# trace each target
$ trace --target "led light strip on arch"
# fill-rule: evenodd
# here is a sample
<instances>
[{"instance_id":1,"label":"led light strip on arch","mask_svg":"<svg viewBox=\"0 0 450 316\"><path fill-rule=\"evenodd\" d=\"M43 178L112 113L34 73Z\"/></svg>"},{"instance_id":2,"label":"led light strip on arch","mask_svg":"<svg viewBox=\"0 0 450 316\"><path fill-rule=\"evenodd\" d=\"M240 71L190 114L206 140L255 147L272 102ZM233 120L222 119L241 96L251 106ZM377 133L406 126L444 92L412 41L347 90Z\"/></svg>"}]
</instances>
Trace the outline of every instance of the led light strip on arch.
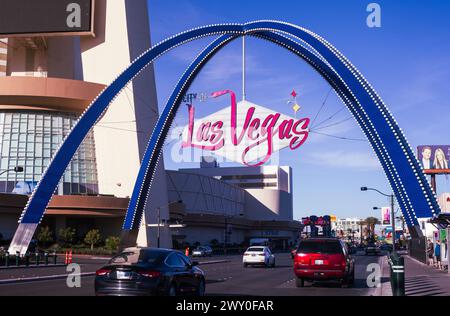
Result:
<instances>
[{"instance_id":1,"label":"led light strip on arch","mask_svg":"<svg viewBox=\"0 0 450 316\"><path fill-rule=\"evenodd\" d=\"M161 148L166 135L159 131L155 130L156 135L159 135L156 139L152 137L151 141L149 142L149 146L153 150L148 157L148 149L147 152L146 159L143 160L140 173L144 175L144 177L140 177L136 183L134 193L132 197L128 211L129 216L126 217L129 219L131 215L131 223L128 219L124 224L124 229L131 229L139 227L139 223L134 221L135 217L140 219L142 212L145 207L146 200L148 196L150 184L153 179L153 175L156 164L151 167L150 162L154 160L156 156L160 154L157 148ZM179 105L179 98L177 103L177 98L182 94L179 90L175 90L165 107L169 108L171 112L166 115L173 120L173 118ZM308 59L297 50L291 46L276 40L274 41L295 53L300 54L303 59ZM194 63L197 64L205 62L205 58L199 57ZM185 87L188 80L183 76L180 81L184 80L181 87ZM164 124L171 124L171 120L168 123L167 119L164 119ZM265 37L266 39L270 38L270 32ZM187 78L191 78L193 74L192 71ZM151 143L159 141L158 145L153 144ZM180 83L176 86L180 88ZM284 40L280 36L279 39ZM310 56L314 56L313 54L309 54ZM322 60L318 60L319 64ZM319 72L323 72L316 68ZM336 84L332 86L336 88ZM386 167L384 163L382 167ZM407 217L407 222L410 222ZM260 35L258 33L253 35ZM275 37L275 34L271 35ZM150 174L148 175L150 168Z\"/></svg>"},{"instance_id":2,"label":"led light strip on arch","mask_svg":"<svg viewBox=\"0 0 450 316\"><path fill-rule=\"evenodd\" d=\"M102 116L110 104L131 80L157 58L172 49L190 41L213 35L227 35L231 37L256 34L272 37L272 41L295 52L302 51L304 55L309 54L317 59L317 64L332 70L320 72L328 74L330 80L334 77L338 78L334 87L340 86L338 94L348 107L369 140L382 165L389 181L409 225L417 225L417 210L426 215L439 214L440 210L432 190L412 152L411 147L393 117L375 91L360 73L340 52L319 36L310 31L288 23L277 21L256 21L244 24L214 24L193 29L175 35L155 45L135 59L109 86L104 89L84 112L60 146L32 194L21 216L19 225L10 247L10 252L20 251L23 255L26 250L36 227L41 220L45 210L62 175L76 150L88 132ZM145 207L144 192L148 191L153 175L143 173L138 178L138 182L145 178L143 189L135 190L137 196L142 196L131 203L123 227L134 227L138 216L130 211L138 206ZM167 120L173 119L173 107L165 109L155 128L163 133L154 134L156 139L166 138L163 134ZM282 33L297 39L308 47L303 47L276 33ZM159 147L157 155L151 150L153 157L149 163L156 165L161 152Z\"/></svg>"}]
</instances>

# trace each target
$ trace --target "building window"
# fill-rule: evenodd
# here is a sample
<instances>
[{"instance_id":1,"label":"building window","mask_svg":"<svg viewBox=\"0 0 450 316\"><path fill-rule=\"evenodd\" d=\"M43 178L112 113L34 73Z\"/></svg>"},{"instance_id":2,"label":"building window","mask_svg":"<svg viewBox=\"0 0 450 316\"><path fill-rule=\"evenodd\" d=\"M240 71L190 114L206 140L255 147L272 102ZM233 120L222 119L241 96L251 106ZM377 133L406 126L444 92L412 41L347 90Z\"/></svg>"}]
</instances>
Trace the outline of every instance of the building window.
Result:
<instances>
[{"instance_id":1,"label":"building window","mask_svg":"<svg viewBox=\"0 0 450 316\"><path fill-rule=\"evenodd\" d=\"M223 176L222 175L221 180L244 180L263 179L276 179L278 175L274 174L257 174L255 175L233 175Z\"/></svg>"},{"instance_id":2,"label":"building window","mask_svg":"<svg viewBox=\"0 0 450 316\"><path fill-rule=\"evenodd\" d=\"M42 174L50 162L52 157L77 120L77 116L66 113L34 111L5 111L0 113L0 171L11 169L17 166L22 166L25 170L19 173L9 172L0 175L0 192L12 192L18 187L26 185L32 188L40 179ZM72 159L62 178L60 188L55 193L60 194L98 194L97 170L95 156L95 145L92 131L90 131Z\"/></svg>"},{"instance_id":3,"label":"building window","mask_svg":"<svg viewBox=\"0 0 450 316\"><path fill-rule=\"evenodd\" d=\"M271 187L275 187L278 185L275 183L239 183L238 186L242 188L260 188Z\"/></svg>"}]
</instances>

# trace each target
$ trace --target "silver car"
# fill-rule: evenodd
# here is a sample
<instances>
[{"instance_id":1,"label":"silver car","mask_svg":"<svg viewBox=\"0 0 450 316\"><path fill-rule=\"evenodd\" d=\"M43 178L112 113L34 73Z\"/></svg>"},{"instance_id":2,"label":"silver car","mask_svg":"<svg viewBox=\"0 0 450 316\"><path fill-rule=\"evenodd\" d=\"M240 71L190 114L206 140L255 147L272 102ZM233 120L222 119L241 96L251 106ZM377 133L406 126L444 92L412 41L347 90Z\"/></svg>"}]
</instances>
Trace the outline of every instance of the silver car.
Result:
<instances>
[{"instance_id":1,"label":"silver car","mask_svg":"<svg viewBox=\"0 0 450 316\"><path fill-rule=\"evenodd\" d=\"M208 256L211 257L213 252L211 247L207 246L202 246L195 248L192 252L192 256L195 257L204 257Z\"/></svg>"}]
</instances>

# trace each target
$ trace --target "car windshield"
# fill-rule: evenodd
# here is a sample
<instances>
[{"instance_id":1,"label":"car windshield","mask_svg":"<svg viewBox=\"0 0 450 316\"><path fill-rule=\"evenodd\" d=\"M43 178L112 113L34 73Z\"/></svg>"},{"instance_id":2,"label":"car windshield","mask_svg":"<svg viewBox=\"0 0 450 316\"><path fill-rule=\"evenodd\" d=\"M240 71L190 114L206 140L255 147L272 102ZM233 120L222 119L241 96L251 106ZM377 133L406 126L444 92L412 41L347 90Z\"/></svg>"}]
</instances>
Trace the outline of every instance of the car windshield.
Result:
<instances>
[{"instance_id":1,"label":"car windshield","mask_svg":"<svg viewBox=\"0 0 450 316\"><path fill-rule=\"evenodd\" d=\"M156 266L165 256L164 252L157 251L149 251L138 250L134 251L125 251L114 257L109 261L109 264L114 265L135 265Z\"/></svg>"},{"instance_id":2,"label":"car windshield","mask_svg":"<svg viewBox=\"0 0 450 316\"><path fill-rule=\"evenodd\" d=\"M314 253L333 254L342 253L342 249L338 241L303 241L299 243L298 252L303 253Z\"/></svg>"},{"instance_id":3,"label":"car windshield","mask_svg":"<svg viewBox=\"0 0 450 316\"><path fill-rule=\"evenodd\" d=\"M250 247L252 248L248 248L247 251L248 252L263 252L264 250L264 248L262 247Z\"/></svg>"}]
</instances>

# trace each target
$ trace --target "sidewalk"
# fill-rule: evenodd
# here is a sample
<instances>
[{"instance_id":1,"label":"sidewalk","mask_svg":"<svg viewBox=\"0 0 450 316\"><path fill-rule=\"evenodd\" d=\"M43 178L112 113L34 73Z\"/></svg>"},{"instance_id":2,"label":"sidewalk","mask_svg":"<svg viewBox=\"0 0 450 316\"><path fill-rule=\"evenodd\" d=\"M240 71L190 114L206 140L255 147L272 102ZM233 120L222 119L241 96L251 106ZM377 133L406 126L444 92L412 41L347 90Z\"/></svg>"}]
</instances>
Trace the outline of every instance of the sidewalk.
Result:
<instances>
[{"instance_id":1,"label":"sidewalk","mask_svg":"<svg viewBox=\"0 0 450 316\"><path fill-rule=\"evenodd\" d=\"M380 287L376 290L375 295L376 296L393 296L390 280L390 269L387 256L383 256L381 259L381 274Z\"/></svg>"},{"instance_id":2,"label":"sidewalk","mask_svg":"<svg viewBox=\"0 0 450 316\"><path fill-rule=\"evenodd\" d=\"M406 296L450 296L450 275L446 272L438 270L434 267L430 267L407 255L404 256L405 262L405 278Z\"/></svg>"}]
</instances>

